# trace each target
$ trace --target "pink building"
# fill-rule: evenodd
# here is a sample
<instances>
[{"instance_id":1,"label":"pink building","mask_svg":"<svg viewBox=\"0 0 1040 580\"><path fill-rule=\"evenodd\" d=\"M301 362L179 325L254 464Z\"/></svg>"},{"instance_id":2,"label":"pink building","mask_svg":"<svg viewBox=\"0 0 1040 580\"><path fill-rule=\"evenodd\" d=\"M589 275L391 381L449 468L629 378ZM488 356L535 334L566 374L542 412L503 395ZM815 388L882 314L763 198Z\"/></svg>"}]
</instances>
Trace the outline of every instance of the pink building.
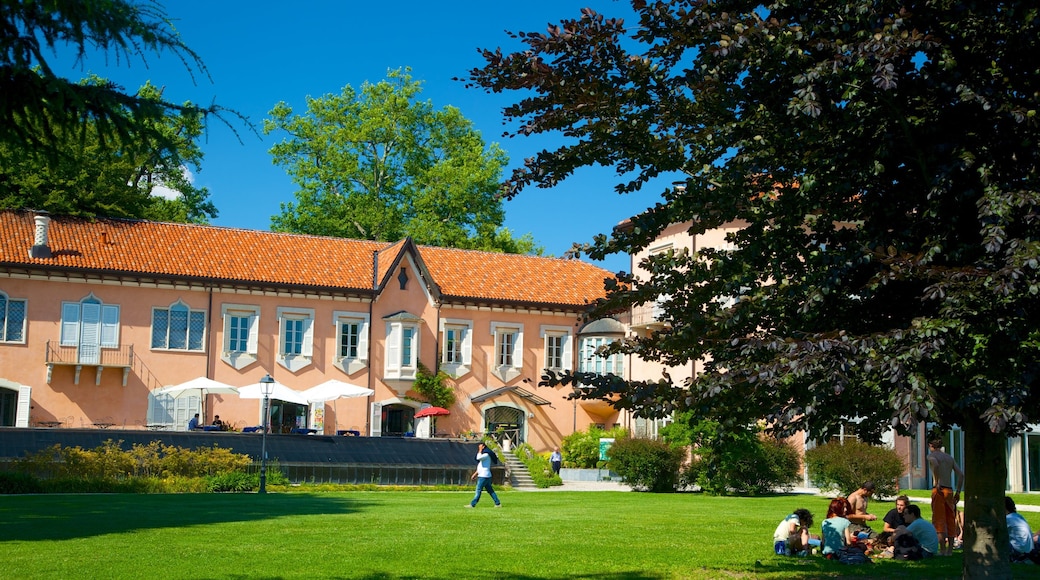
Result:
<instances>
[{"instance_id":1,"label":"pink building","mask_svg":"<svg viewBox=\"0 0 1040 580\"><path fill-rule=\"evenodd\" d=\"M579 261L417 246L408 239L392 244L215 227L112 219L88 220L0 211L0 426L90 428L109 425L130 429L184 429L195 412L208 424L216 416L238 428L262 424L260 400L185 390L180 396L157 395L158 389L203 377L236 387L255 384L266 375L297 392L333 379L374 390L374 395L320 403L273 399L271 421L275 429L312 428L330 435L345 430L367 435L428 434L429 420L413 418L423 404L411 388L420 364L449 373L458 402L436 424L438 434L495 432L512 443L527 442L542 452L558 444L562 437L595 423L609 428L620 420L618 413L604 403L568 401L569 388L536 387L543 369L597 369L601 372L624 371L612 361L597 359L592 350L619 330L614 320L579 323L588 303L603 295L607 271Z\"/></svg>"}]
</instances>

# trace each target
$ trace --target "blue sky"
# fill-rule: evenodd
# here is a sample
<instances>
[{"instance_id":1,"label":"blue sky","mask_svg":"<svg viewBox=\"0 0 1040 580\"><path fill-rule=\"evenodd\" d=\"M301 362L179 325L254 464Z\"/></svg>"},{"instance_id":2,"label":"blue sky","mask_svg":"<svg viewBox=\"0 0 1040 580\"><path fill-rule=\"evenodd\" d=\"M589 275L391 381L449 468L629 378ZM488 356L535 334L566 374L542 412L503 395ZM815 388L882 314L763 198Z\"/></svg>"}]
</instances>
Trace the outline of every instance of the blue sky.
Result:
<instances>
[{"instance_id":1,"label":"blue sky","mask_svg":"<svg viewBox=\"0 0 1040 580\"><path fill-rule=\"evenodd\" d=\"M135 90L147 80L164 88L167 99L208 104L214 102L247 115L258 128L276 102L285 101L297 112L304 110L306 97L340 92L346 84L358 88L364 81L379 82L389 70L411 66L413 77L424 82L423 100L429 99L437 109L452 104L476 124L487 142L498 142L511 158L505 175L542 147L552 147L556 138L504 139L501 109L520 95L490 95L451 80L482 64L477 48L516 50L523 46L504 31L544 31L547 24L580 15L581 6L590 6L608 16L631 14L627 2L608 0L559 0L422 2L407 0L392 2L359 2L352 0L282 2L223 0L169 0L164 4L186 44L201 56L213 81L199 75L195 82L174 54L149 55L147 65L139 60L117 61L113 56L91 55L79 67L67 66L57 70L76 80L90 71ZM549 254L560 256L575 242L586 242L660 200L658 187L623 196L612 191L617 179L612 170L599 168L580 171L552 190L529 189L505 204L506 226L517 235L530 232ZM201 142L206 156L194 183L207 187L219 213L214 225L267 230L281 202L294 201L295 186L281 167L273 166L268 150L282 135L257 136L239 127L241 143L232 131L216 121ZM627 256L616 256L598 264L614 271L630 269Z\"/></svg>"}]
</instances>

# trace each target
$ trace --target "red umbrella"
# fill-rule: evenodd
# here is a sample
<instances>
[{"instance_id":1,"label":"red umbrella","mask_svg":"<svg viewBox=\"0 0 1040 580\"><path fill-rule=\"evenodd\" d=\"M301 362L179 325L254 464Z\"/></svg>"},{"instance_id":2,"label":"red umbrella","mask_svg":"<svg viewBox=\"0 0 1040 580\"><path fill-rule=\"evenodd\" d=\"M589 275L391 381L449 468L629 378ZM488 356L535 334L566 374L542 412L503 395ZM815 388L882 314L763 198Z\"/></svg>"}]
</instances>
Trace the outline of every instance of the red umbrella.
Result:
<instances>
[{"instance_id":1,"label":"red umbrella","mask_svg":"<svg viewBox=\"0 0 1040 580\"><path fill-rule=\"evenodd\" d=\"M417 418L450 415L450 411L442 407L430 406L422 409L415 413L413 417Z\"/></svg>"},{"instance_id":2,"label":"red umbrella","mask_svg":"<svg viewBox=\"0 0 1040 580\"><path fill-rule=\"evenodd\" d=\"M436 417L450 415L450 410L441 407L431 406L419 410L414 415L415 418L431 417L431 425L430 436L433 437L436 435Z\"/></svg>"}]
</instances>

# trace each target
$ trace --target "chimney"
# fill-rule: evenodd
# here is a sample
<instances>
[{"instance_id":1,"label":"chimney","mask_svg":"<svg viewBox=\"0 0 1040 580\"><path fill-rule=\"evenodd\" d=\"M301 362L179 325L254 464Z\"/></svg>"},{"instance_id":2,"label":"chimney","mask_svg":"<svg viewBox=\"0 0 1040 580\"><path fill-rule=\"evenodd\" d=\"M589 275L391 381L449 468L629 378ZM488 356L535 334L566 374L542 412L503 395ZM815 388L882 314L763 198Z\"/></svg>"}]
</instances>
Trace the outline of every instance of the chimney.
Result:
<instances>
[{"instance_id":1,"label":"chimney","mask_svg":"<svg viewBox=\"0 0 1040 580\"><path fill-rule=\"evenodd\" d=\"M34 243L29 252L30 258L51 258L52 254L49 247L48 234L50 219L47 212L39 212L35 217L35 228Z\"/></svg>"}]
</instances>

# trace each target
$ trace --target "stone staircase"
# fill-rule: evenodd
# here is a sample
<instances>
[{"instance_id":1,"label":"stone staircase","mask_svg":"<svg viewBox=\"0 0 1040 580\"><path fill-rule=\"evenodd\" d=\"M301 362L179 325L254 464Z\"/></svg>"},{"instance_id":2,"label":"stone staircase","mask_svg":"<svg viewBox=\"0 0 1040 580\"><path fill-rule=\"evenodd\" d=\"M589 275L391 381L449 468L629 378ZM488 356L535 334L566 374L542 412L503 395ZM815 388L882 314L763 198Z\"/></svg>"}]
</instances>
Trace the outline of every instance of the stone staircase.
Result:
<instances>
[{"instance_id":1,"label":"stone staircase","mask_svg":"<svg viewBox=\"0 0 1040 580\"><path fill-rule=\"evenodd\" d=\"M537 489L537 488L525 464L510 452L502 451L500 457L506 468L506 479L514 489Z\"/></svg>"}]
</instances>

